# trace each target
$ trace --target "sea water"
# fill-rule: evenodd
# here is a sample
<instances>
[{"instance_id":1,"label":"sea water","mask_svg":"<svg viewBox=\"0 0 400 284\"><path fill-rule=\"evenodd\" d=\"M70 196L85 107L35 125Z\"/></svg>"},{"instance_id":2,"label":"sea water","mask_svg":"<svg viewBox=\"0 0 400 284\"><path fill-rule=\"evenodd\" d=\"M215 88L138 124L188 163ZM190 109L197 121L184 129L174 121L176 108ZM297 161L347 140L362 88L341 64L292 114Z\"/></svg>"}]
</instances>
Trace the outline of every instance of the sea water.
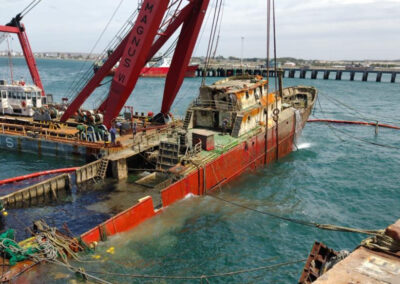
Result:
<instances>
[{"instance_id":1,"label":"sea water","mask_svg":"<svg viewBox=\"0 0 400 284\"><path fill-rule=\"evenodd\" d=\"M377 135L373 126L329 125L318 123L308 123L304 129L295 151L283 159L262 169L245 174L218 190L218 196L249 207L296 219L367 229L380 229L386 227L400 218L400 138L400 130L379 128ZM315 240L321 241L335 250L353 250L366 235L319 230L283 221L230 205L210 197L199 197L191 196L169 207L160 215L142 224L134 230L112 237L106 242L99 245L90 263L75 263L89 271L115 272L133 274L172 275L207 275L268 265L306 258ZM319 100L311 118L320 118L377 121L400 126L400 85L388 83L389 78L384 77L382 83L373 82L297 79L284 79L285 86L300 85L314 85L319 91ZM76 76L80 74L82 61L38 60L38 66L47 93L53 93L57 101L65 96ZM65 160L1 151L0 179L43 169L66 167ZM210 283L295 283L300 276L304 262L276 269L210 279ZM127 104L134 106L135 112L160 111L164 79L141 78ZM189 77L184 83L172 108L173 113L183 115L187 106L197 94L202 79ZM41 283L46 279L61 283L75 278L66 270L59 267L42 267L39 274L32 273L29 279ZM112 282L125 283L200 283L195 281L137 279L97 274ZM29 77L22 60L15 60L14 73L18 76ZM90 107L107 95L107 89L103 86L85 106ZM0 74L2 78L8 75L6 59L0 59ZM79 224L85 225L84 220L91 217L77 216L75 231L79 232ZM69 210L74 211L74 200L71 198ZM207 78L207 83L211 83L218 78ZM331 99L340 100L340 104Z\"/></svg>"}]
</instances>

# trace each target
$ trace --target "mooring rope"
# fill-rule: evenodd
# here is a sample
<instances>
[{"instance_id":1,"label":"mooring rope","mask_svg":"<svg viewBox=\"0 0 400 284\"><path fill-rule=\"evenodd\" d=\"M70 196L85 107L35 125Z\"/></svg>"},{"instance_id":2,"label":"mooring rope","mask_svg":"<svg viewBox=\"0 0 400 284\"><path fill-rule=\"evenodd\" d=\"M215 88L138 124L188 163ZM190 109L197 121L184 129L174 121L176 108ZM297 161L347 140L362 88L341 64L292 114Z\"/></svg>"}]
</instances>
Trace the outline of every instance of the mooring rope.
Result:
<instances>
[{"instance_id":1,"label":"mooring rope","mask_svg":"<svg viewBox=\"0 0 400 284\"><path fill-rule=\"evenodd\" d=\"M270 265L244 269L233 271L218 273L207 275L190 275L186 276L182 275L157 275L137 274L119 273L115 272L97 271L86 271L81 268L74 267L70 265L61 262L55 261L47 261L50 263L56 264L67 268L72 271L85 276L85 275L102 283L111 283L107 281L99 278L93 274L113 276L125 277L129 278L148 279L180 280L206 280L212 278L227 277L242 274L250 273L258 271L273 270L282 267L300 263L304 262L308 259L300 259L297 260L279 263Z\"/></svg>"},{"instance_id":2,"label":"mooring rope","mask_svg":"<svg viewBox=\"0 0 400 284\"><path fill-rule=\"evenodd\" d=\"M269 216L278 219L297 224L310 227L314 227L322 230L337 231L345 232L358 233L377 236L376 235L382 234L383 230L369 230L347 227L334 225L332 224L320 224L315 222L296 219L278 215L270 212L260 210L243 205L223 198L213 195L209 194L209 196L220 201L222 201L231 205L238 207L255 212L260 214Z\"/></svg>"},{"instance_id":3,"label":"mooring rope","mask_svg":"<svg viewBox=\"0 0 400 284\"><path fill-rule=\"evenodd\" d=\"M385 234L381 234L379 235L373 236L364 240L361 242L361 246L365 247L372 250L382 251L383 252L392 254L400 251L400 241L396 240L389 236Z\"/></svg>"},{"instance_id":4,"label":"mooring rope","mask_svg":"<svg viewBox=\"0 0 400 284\"><path fill-rule=\"evenodd\" d=\"M400 147L391 145L383 144L366 140L362 138L360 138L348 133L345 131L341 130L336 127L332 126L330 123L326 123L326 124L331 130L334 135L342 142L344 142L344 139L339 136L335 131L339 132L344 135L350 138L352 138L361 142L365 142L364 143L385 148L400 150ZM323 109L320 101L318 96L317 101L319 105L320 109L320 110L325 120L326 118L325 112Z\"/></svg>"},{"instance_id":5,"label":"mooring rope","mask_svg":"<svg viewBox=\"0 0 400 284\"><path fill-rule=\"evenodd\" d=\"M400 121L393 118L391 118L380 116L380 118L376 117L375 118L371 117L368 118L367 115L364 114L358 110L343 102L336 98L330 97L332 96L325 94L327 93L321 93L319 94L325 97L334 104L343 106L349 110L348 113L352 114L355 113L359 115L359 117L367 121L371 121L375 122L381 120L388 120L392 123L393 122L398 122Z\"/></svg>"}]
</instances>

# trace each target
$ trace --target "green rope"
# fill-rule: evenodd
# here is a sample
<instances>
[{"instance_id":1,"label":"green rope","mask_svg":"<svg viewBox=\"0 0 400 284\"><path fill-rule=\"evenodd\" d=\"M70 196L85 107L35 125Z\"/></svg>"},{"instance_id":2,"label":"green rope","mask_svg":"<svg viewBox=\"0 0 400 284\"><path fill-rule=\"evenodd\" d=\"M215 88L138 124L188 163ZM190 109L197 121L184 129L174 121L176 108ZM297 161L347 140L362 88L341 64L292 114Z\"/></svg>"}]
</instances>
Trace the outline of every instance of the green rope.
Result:
<instances>
[{"instance_id":1,"label":"green rope","mask_svg":"<svg viewBox=\"0 0 400 284\"><path fill-rule=\"evenodd\" d=\"M0 235L0 248L1 254L5 256L9 260L9 264L12 266L21 261L32 258L40 250L37 248L33 248L23 249L14 239L15 235L15 231L12 229L10 229Z\"/></svg>"}]
</instances>

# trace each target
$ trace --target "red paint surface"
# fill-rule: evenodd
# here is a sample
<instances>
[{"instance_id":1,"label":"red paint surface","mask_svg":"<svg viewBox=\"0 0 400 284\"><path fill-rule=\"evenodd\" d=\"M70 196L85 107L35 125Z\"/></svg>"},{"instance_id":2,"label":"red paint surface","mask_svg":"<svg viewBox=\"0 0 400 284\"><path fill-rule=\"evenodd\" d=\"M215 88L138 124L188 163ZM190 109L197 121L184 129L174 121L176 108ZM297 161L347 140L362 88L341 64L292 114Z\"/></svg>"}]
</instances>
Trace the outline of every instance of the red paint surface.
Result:
<instances>
[{"instance_id":1,"label":"red paint surface","mask_svg":"<svg viewBox=\"0 0 400 284\"><path fill-rule=\"evenodd\" d=\"M46 175L61 173L67 173L76 171L79 168L77 167L74 167L70 168L66 168L51 170L38 172L26 175L20 176L2 180L0 181L0 185L21 181L37 177L41 176Z\"/></svg>"},{"instance_id":2,"label":"red paint surface","mask_svg":"<svg viewBox=\"0 0 400 284\"><path fill-rule=\"evenodd\" d=\"M81 236L82 240L87 243L97 242L101 240L101 231L105 232L108 236L127 231L135 227L146 220L156 215L153 205L153 201L151 197L146 197L134 206L120 213L82 235Z\"/></svg>"}]
</instances>

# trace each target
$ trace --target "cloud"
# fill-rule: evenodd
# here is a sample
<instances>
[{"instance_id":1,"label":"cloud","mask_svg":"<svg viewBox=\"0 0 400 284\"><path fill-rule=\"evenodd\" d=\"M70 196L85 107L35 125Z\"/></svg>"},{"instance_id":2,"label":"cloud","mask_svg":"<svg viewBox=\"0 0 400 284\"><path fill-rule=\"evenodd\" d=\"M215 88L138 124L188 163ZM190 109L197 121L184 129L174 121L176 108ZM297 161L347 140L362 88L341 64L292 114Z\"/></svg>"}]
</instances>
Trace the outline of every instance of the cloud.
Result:
<instances>
[{"instance_id":1,"label":"cloud","mask_svg":"<svg viewBox=\"0 0 400 284\"><path fill-rule=\"evenodd\" d=\"M347 58L354 59L374 58L381 59L394 59L399 57L400 43L399 31L400 23L400 0L281 0L276 2L278 56L290 56L306 58L337 59ZM89 52L119 2L115 0L67 0L42 1L24 20L32 46L35 51L56 51ZM244 52L245 57L264 57L266 53L266 0L245 1L241 0L230 0L225 2L224 14L217 54L239 56L241 52L241 36L245 37ZM100 51L111 40L128 17L136 8L137 1L125 1L95 51ZM30 0L2 0L2 12L0 16L0 22L5 23L30 3ZM196 48L196 55L205 55L208 41L211 19L209 19ZM212 13L210 8L208 14Z\"/></svg>"}]
</instances>

